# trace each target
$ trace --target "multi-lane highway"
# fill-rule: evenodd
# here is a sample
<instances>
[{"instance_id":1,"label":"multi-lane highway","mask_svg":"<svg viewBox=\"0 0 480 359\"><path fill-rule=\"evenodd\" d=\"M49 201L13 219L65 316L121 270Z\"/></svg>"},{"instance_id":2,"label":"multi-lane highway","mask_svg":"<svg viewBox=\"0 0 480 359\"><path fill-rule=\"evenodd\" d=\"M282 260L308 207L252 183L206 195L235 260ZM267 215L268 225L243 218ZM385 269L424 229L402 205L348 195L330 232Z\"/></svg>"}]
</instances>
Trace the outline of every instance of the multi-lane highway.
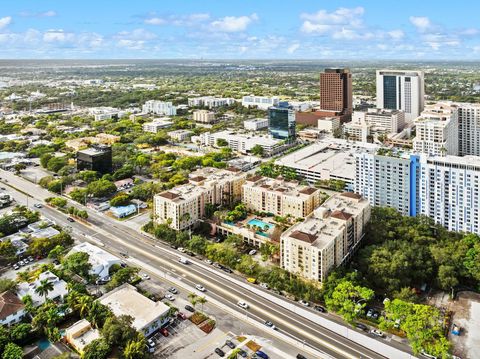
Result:
<instances>
[{"instance_id":1,"label":"multi-lane highway","mask_svg":"<svg viewBox=\"0 0 480 359\"><path fill-rule=\"evenodd\" d=\"M202 284L207 290L207 295L238 312L242 317L247 315L260 321L269 320L276 324L282 332L334 358L383 358L385 357L375 352L375 348L370 349L356 343L320 325L313 320L309 320L294 310L290 310L266 298L259 293L230 280L228 275L196 259L189 258L191 264L185 265L178 262L180 254L168 246L134 230L123 224L89 209L89 225L68 222L65 215L51 208L45 207L40 210L47 217L54 219L58 224L72 227L74 233L88 240L103 244L105 249L117 254L126 253L131 261L144 269L152 267L179 278L186 286L190 286L193 292L194 284ZM16 176L9 172L1 171L0 175L5 184L22 191L24 196L31 196L29 205L52 195L36 185ZM248 312L237 306L239 300L246 301L250 305ZM408 351L407 347L399 343L393 343L397 348ZM233 274L232 278L241 279Z\"/></svg>"}]
</instances>

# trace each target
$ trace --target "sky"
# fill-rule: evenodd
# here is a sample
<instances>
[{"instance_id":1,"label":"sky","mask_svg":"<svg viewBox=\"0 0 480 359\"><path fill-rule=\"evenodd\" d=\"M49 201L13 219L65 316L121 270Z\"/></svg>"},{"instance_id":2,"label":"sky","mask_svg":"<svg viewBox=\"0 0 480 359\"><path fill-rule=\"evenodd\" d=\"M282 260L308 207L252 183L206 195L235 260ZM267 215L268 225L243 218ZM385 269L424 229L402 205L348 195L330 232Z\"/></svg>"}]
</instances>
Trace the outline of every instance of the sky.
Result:
<instances>
[{"instance_id":1,"label":"sky","mask_svg":"<svg viewBox=\"0 0 480 359\"><path fill-rule=\"evenodd\" d=\"M0 13L0 58L9 59L249 59L342 59L369 60L384 59L401 60L480 60L480 2L472 0L381 0L348 1L322 0L1 0Z\"/></svg>"}]
</instances>

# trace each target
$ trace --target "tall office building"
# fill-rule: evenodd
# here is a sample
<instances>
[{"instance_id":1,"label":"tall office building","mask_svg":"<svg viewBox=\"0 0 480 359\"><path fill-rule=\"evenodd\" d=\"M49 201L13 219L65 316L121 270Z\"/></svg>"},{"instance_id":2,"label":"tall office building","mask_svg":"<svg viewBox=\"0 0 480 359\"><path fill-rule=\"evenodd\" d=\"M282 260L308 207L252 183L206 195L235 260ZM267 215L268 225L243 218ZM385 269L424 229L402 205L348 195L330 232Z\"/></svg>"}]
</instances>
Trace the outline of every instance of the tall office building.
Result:
<instances>
[{"instance_id":1,"label":"tall office building","mask_svg":"<svg viewBox=\"0 0 480 359\"><path fill-rule=\"evenodd\" d=\"M458 144L459 156L471 155L480 156L480 104L464 103L455 103L458 107L458 133L459 139Z\"/></svg>"},{"instance_id":2,"label":"tall office building","mask_svg":"<svg viewBox=\"0 0 480 359\"><path fill-rule=\"evenodd\" d=\"M323 111L330 111L337 112L343 115L352 113L353 106L352 87L352 76L349 69L325 69L324 72L320 74L320 109Z\"/></svg>"},{"instance_id":3,"label":"tall office building","mask_svg":"<svg viewBox=\"0 0 480 359\"><path fill-rule=\"evenodd\" d=\"M80 171L87 170L91 170L96 171L102 174L112 173L112 151L110 146L102 145L95 145L90 148L78 151L77 154L77 170Z\"/></svg>"},{"instance_id":4,"label":"tall office building","mask_svg":"<svg viewBox=\"0 0 480 359\"><path fill-rule=\"evenodd\" d=\"M295 118L295 112L292 108L288 106L288 103L280 103L279 106L273 107L268 108L269 126L269 132L273 138L285 140L294 140L296 135L295 130L296 123Z\"/></svg>"},{"instance_id":5,"label":"tall office building","mask_svg":"<svg viewBox=\"0 0 480 359\"><path fill-rule=\"evenodd\" d=\"M406 122L410 122L417 118L423 110L424 106L424 73L420 71L388 70L377 70L376 76L377 98L377 108L396 110L401 110L405 112L405 118Z\"/></svg>"}]
</instances>

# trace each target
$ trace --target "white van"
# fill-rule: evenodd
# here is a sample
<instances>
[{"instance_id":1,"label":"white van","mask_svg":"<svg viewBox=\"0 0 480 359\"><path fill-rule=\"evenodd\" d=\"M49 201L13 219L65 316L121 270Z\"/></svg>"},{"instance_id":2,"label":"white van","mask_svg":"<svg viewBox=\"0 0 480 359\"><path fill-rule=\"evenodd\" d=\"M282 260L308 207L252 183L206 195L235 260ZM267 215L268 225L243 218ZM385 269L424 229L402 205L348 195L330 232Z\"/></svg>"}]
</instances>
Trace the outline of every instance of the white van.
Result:
<instances>
[{"instance_id":1,"label":"white van","mask_svg":"<svg viewBox=\"0 0 480 359\"><path fill-rule=\"evenodd\" d=\"M189 264L189 263L188 259L184 257L180 257L179 260L179 262L185 264Z\"/></svg>"}]
</instances>

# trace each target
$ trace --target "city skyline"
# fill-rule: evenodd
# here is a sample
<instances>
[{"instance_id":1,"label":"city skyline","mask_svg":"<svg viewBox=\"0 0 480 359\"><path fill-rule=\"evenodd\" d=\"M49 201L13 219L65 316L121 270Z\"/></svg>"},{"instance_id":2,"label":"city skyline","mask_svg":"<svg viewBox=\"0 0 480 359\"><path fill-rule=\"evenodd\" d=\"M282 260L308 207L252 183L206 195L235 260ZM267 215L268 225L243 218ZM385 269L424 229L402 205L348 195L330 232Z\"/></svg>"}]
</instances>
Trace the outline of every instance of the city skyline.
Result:
<instances>
[{"instance_id":1,"label":"city skyline","mask_svg":"<svg viewBox=\"0 0 480 359\"><path fill-rule=\"evenodd\" d=\"M480 59L480 28L476 26L475 5L467 1L456 1L455 9L462 17L451 17L448 8L438 6L432 1L419 2L408 1L396 4L374 1L345 1L326 4L308 0L294 2L250 1L221 3L217 1L184 1L177 4L155 4L149 1L130 2L122 1L93 2L89 0L74 4L52 0L38 1L21 0L3 5L0 14L0 58L50 59L54 58L73 59L157 58L194 59L335 59L436 60L456 60L461 52L462 61Z\"/></svg>"}]
</instances>

